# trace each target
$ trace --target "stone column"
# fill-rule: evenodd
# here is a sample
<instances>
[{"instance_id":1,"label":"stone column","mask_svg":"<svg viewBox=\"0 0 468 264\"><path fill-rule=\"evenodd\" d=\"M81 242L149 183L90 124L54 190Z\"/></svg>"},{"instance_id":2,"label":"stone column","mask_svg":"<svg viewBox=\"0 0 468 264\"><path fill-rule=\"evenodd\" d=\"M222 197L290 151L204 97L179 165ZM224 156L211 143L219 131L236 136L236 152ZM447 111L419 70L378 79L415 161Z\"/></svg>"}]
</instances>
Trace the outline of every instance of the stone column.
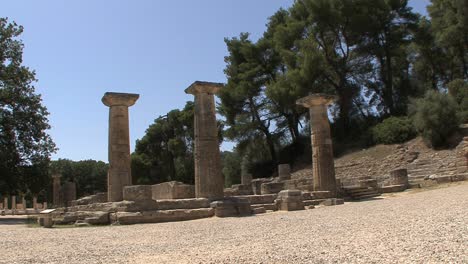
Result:
<instances>
[{"instance_id":1,"label":"stone column","mask_svg":"<svg viewBox=\"0 0 468 264\"><path fill-rule=\"evenodd\" d=\"M43 204L43 208L44 210L48 208L48 206L47 202L44 202Z\"/></svg>"},{"instance_id":2,"label":"stone column","mask_svg":"<svg viewBox=\"0 0 468 264\"><path fill-rule=\"evenodd\" d=\"M291 178L291 168L289 164L282 164L278 165L278 172L279 180L283 181L292 179Z\"/></svg>"},{"instance_id":3,"label":"stone column","mask_svg":"<svg viewBox=\"0 0 468 264\"><path fill-rule=\"evenodd\" d=\"M26 200L24 196L22 196L22 200L23 210L26 210L27 209Z\"/></svg>"},{"instance_id":4,"label":"stone column","mask_svg":"<svg viewBox=\"0 0 468 264\"><path fill-rule=\"evenodd\" d=\"M35 195L33 198L33 209L35 210L39 209L37 207L37 198Z\"/></svg>"},{"instance_id":5,"label":"stone column","mask_svg":"<svg viewBox=\"0 0 468 264\"><path fill-rule=\"evenodd\" d=\"M335 97L333 96L321 94L313 94L303 98L299 99L296 103L309 109L310 115L311 139L312 145L313 187L314 191L329 191L332 198L336 196L336 184L333 153L332 142L330 132L330 126L328 118L327 106L335 101Z\"/></svg>"},{"instance_id":6,"label":"stone column","mask_svg":"<svg viewBox=\"0 0 468 264\"><path fill-rule=\"evenodd\" d=\"M16 196L14 195L12 196L11 197L11 208L12 210L16 210Z\"/></svg>"},{"instance_id":7,"label":"stone column","mask_svg":"<svg viewBox=\"0 0 468 264\"><path fill-rule=\"evenodd\" d=\"M222 173L222 167L219 147L218 132L216 117L215 101L214 96L224 85L219 83L202 82L196 81L184 91L195 96L194 136L195 138L195 151L194 155L195 163L195 194L197 198L220 199L224 196L223 192L224 180Z\"/></svg>"},{"instance_id":8,"label":"stone column","mask_svg":"<svg viewBox=\"0 0 468 264\"><path fill-rule=\"evenodd\" d=\"M8 197L4 197L4 209L8 209Z\"/></svg>"},{"instance_id":9,"label":"stone column","mask_svg":"<svg viewBox=\"0 0 468 264\"><path fill-rule=\"evenodd\" d=\"M53 182L53 204L55 207L59 207L60 203L60 197L61 179L61 175L59 174L54 174L53 176L52 174Z\"/></svg>"},{"instance_id":10,"label":"stone column","mask_svg":"<svg viewBox=\"0 0 468 264\"><path fill-rule=\"evenodd\" d=\"M109 151L108 155L109 159L108 184L108 201L110 202L123 201L123 188L126 186L132 185L131 172L130 144L129 129L129 113L128 108L136 103L139 97L139 94L116 93L106 92L102 99L103 104L109 107Z\"/></svg>"}]
</instances>

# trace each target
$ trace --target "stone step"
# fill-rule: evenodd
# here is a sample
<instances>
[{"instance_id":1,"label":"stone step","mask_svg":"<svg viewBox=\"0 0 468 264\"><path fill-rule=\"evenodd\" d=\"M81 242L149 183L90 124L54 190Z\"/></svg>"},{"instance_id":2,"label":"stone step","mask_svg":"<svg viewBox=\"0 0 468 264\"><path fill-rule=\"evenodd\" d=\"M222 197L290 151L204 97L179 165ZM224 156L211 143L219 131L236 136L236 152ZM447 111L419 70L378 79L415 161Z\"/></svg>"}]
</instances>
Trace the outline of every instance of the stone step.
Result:
<instances>
[{"instance_id":1,"label":"stone step","mask_svg":"<svg viewBox=\"0 0 468 264\"><path fill-rule=\"evenodd\" d=\"M152 211L138 212L121 212L111 213L110 216L111 222L120 224L125 225L145 223L156 223L178 221L184 221L205 218L213 217L215 210L212 208L202 208L200 209L187 209L165 210Z\"/></svg>"},{"instance_id":2,"label":"stone step","mask_svg":"<svg viewBox=\"0 0 468 264\"><path fill-rule=\"evenodd\" d=\"M204 198L194 198L192 199L171 199L157 200L157 209L160 210L165 210L186 209L190 209L209 208L210 206L210 202L208 199Z\"/></svg>"},{"instance_id":3,"label":"stone step","mask_svg":"<svg viewBox=\"0 0 468 264\"><path fill-rule=\"evenodd\" d=\"M381 192L383 193L387 193L400 192L405 190L409 187L407 185L403 184L401 185L396 185L384 186L380 188Z\"/></svg>"},{"instance_id":4,"label":"stone step","mask_svg":"<svg viewBox=\"0 0 468 264\"><path fill-rule=\"evenodd\" d=\"M252 208L252 214L263 214L267 212L267 210L263 207L255 207L257 208Z\"/></svg>"},{"instance_id":5,"label":"stone step","mask_svg":"<svg viewBox=\"0 0 468 264\"><path fill-rule=\"evenodd\" d=\"M257 204L251 205L251 208L266 208L264 209L269 210L276 211L277 209L277 205L274 203L269 203L267 204Z\"/></svg>"},{"instance_id":6,"label":"stone step","mask_svg":"<svg viewBox=\"0 0 468 264\"><path fill-rule=\"evenodd\" d=\"M379 193L375 193L373 194L369 194L361 196L355 197L350 197L354 200L361 200L377 197L382 195Z\"/></svg>"}]
</instances>

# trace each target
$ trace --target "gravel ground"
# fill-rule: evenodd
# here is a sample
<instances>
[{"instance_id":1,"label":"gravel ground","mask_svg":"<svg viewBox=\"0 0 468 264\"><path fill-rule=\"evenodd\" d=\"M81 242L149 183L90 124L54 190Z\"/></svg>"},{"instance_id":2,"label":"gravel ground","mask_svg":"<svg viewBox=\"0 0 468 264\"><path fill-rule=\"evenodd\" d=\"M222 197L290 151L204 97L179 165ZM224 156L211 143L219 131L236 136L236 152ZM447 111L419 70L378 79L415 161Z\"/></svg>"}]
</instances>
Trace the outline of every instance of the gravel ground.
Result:
<instances>
[{"instance_id":1,"label":"gravel ground","mask_svg":"<svg viewBox=\"0 0 468 264\"><path fill-rule=\"evenodd\" d=\"M408 194L403 194L383 199L351 203L332 207L323 207L311 210L285 213L279 212L243 218L216 218L174 223L82 228L58 228L53 229L29 228L23 225L0 225L0 263L204 263L468 263L468 182L446 188Z\"/></svg>"}]
</instances>

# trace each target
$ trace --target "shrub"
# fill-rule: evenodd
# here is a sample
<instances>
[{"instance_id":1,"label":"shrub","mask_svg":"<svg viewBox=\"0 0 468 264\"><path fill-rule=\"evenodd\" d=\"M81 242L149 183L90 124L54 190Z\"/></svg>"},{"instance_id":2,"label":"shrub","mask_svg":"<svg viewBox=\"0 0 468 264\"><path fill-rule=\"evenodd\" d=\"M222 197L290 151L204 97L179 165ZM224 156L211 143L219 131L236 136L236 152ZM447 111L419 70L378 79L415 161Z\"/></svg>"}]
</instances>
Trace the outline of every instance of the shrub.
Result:
<instances>
[{"instance_id":1,"label":"shrub","mask_svg":"<svg viewBox=\"0 0 468 264\"><path fill-rule=\"evenodd\" d=\"M457 117L457 110L458 106L455 100L452 96L434 91L428 91L424 98L413 100L412 101L409 107L410 112L413 118L413 123L415 128L421 135L429 146L436 147L443 147L448 145L448 137L457 130L459 124L459 120Z\"/></svg>"},{"instance_id":2,"label":"shrub","mask_svg":"<svg viewBox=\"0 0 468 264\"><path fill-rule=\"evenodd\" d=\"M468 82L462 79L457 79L447 84L450 95L452 95L458 104L459 108L458 109L458 115L461 121L462 122L467 123L468 121Z\"/></svg>"},{"instance_id":3,"label":"shrub","mask_svg":"<svg viewBox=\"0 0 468 264\"><path fill-rule=\"evenodd\" d=\"M391 144L402 143L408 140L413 138L416 134L412 123L410 119L406 117L391 117L386 119L381 123L375 126L372 130L372 134L375 142L383 144Z\"/></svg>"}]
</instances>

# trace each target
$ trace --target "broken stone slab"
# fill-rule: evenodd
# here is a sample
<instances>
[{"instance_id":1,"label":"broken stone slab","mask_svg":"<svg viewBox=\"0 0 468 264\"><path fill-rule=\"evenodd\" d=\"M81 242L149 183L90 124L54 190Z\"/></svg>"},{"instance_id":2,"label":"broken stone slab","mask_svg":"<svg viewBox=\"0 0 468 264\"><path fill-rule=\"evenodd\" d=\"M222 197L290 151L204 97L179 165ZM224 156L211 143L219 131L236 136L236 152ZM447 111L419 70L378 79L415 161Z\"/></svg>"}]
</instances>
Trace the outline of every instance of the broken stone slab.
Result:
<instances>
[{"instance_id":1,"label":"broken stone slab","mask_svg":"<svg viewBox=\"0 0 468 264\"><path fill-rule=\"evenodd\" d=\"M298 190L284 190L280 192L279 192L278 196L275 202L277 205L278 210L283 211L289 211L304 210L304 206L302 196L302 192Z\"/></svg>"},{"instance_id":2,"label":"broken stone slab","mask_svg":"<svg viewBox=\"0 0 468 264\"><path fill-rule=\"evenodd\" d=\"M247 198L226 197L224 199L212 202L210 205L211 208L215 209L215 215L218 217L231 217L248 216L252 214L251 204Z\"/></svg>"},{"instance_id":3,"label":"broken stone slab","mask_svg":"<svg viewBox=\"0 0 468 264\"><path fill-rule=\"evenodd\" d=\"M264 195L256 195L238 196L233 197L236 198L245 198L249 200L250 204L269 204L273 203L277 196L277 194L268 194Z\"/></svg>"},{"instance_id":4,"label":"broken stone slab","mask_svg":"<svg viewBox=\"0 0 468 264\"><path fill-rule=\"evenodd\" d=\"M274 194L278 193L284 189L284 183L282 182L270 182L268 183L263 183L261 186L261 191L262 195L265 194Z\"/></svg>"},{"instance_id":5,"label":"broken stone slab","mask_svg":"<svg viewBox=\"0 0 468 264\"><path fill-rule=\"evenodd\" d=\"M124 225L136 224L147 223L159 223L164 222L183 221L214 217L214 208L202 208L200 209L187 209L165 210L156 211L138 212L122 212L112 213L110 216L111 221L114 223L118 223Z\"/></svg>"},{"instance_id":6,"label":"broken stone slab","mask_svg":"<svg viewBox=\"0 0 468 264\"><path fill-rule=\"evenodd\" d=\"M97 203L106 203L107 201L107 193L96 193L95 195L91 195L89 196L83 197L77 200L71 201L71 206L84 205L92 204Z\"/></svg>"},{"instance_id":7,"label":"broken stone slab","mask_svg":"<svg viewBox=\"0 0 468 264\"><path fill-rule=\"evenodd\" d=\"M175 181L170 181L172 182L168 182L152 185L152 197L154 200L171 199L184 199L195 198L195 185L190 185Z\"/></svg>"},{"instance_id":8,"label":"broken stone slab","mask_svg":"<svg viewBox=\"0 0 468 264\"><path fill-rule=\"evenodd\" d=\"M102 225L109 224L109 213L107 212L99 212L79 211L77 212L67 212L60 216L56 217L54 217L54 222L57 224L62 224L62 225L75 223L78 221L82 221L86 222L90 224ZM86 220L88 219L89 221Z\"/></svg>"},{"instance_id":9,"label":"broken stone slab","mask_svg":"<svg viewBox=\"0 0 468 264\"><path fill-rule=\"evenodd\" d=\"M194 198L192 199L180 199L172 200L174 199L162 200L157 200L157 204L158 210L165 210L184 209L192 209L205 208L209 208L210 206L210 202L208 199L204 198Z\"/></svg>"}]
</instances>

